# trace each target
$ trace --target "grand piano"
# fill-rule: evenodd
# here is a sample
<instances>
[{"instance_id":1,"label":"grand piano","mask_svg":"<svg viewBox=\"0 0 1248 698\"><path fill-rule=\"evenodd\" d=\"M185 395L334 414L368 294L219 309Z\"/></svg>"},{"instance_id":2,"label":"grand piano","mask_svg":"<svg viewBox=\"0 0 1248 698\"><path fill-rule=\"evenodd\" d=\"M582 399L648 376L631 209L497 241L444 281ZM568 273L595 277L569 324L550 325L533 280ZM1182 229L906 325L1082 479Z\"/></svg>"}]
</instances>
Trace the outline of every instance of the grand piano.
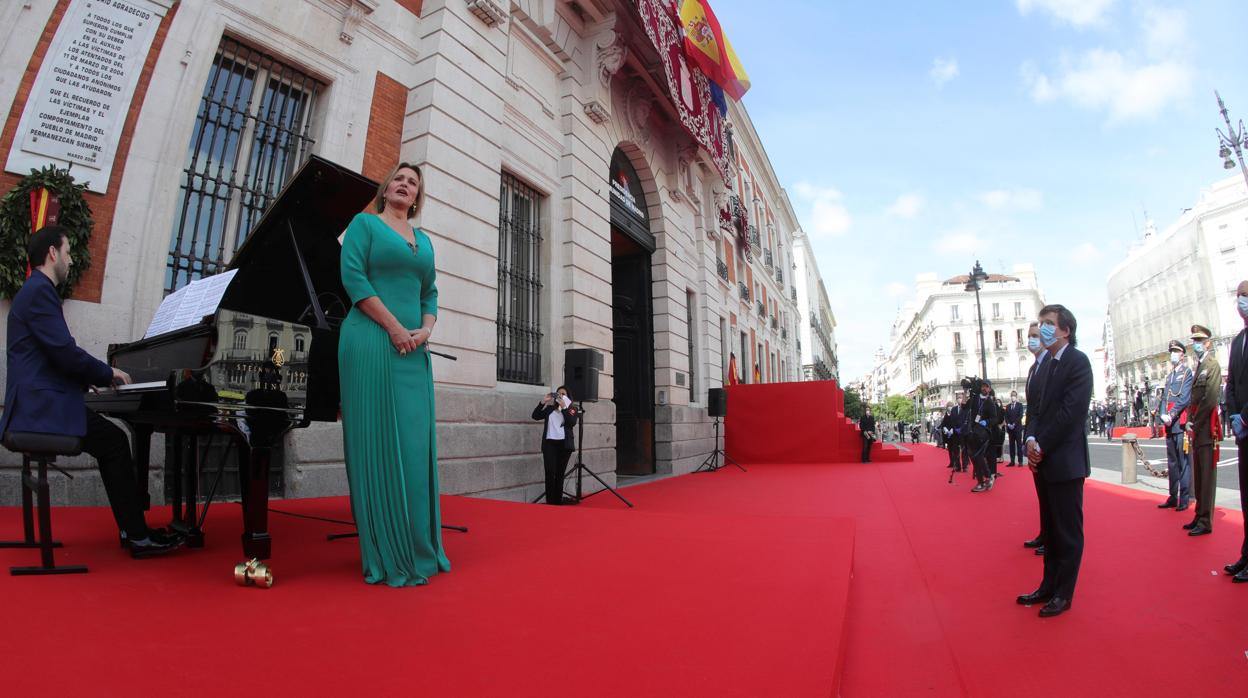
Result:
<instances>
[{"instance_id":1,"label":"grand piano","mask_svg":"<svg viewBox=\"0 0 1248 698\"><path fill-rule=\"evenodd\" d=\"M190 547L204 545L203 522L215 491L207 493L201 514L200 472L204 467L203 442L223 437L238 461L244 529L241 545L247 558L267 559L272 552L268 521L269 482L274 450L288 431L319 421L337 421L340 407L337 356L339 326L351 304L340 280L338 237L355 214L365 209L375 193L377 183L322 158L312 155L276 198L240 248L225 273L234 272L215 312L190 326L109 348L108 363L129 373L133 384L88 395L88 407L120 420L132 428L140 498L149 509L148 476L152 433L164 433L171 444L165 477L171 486L172 527L186 535Z\"/></svg>"}]
</instances>

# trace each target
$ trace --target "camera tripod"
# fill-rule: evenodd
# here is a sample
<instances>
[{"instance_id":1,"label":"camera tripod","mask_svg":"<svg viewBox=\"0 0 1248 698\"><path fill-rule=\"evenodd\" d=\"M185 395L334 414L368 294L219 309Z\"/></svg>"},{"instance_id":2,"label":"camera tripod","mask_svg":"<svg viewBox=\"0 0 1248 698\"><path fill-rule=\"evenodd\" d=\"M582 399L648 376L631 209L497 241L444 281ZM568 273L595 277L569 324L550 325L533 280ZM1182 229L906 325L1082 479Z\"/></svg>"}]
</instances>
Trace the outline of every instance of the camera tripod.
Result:
<instances>
[{"instance_id":1,"label":"camera tripod","mask_svg":"<svg viewBox=\"0 0 1248 698\"><path fill-rule=\"evenodd\" d=\"M584 438L584 420L585 410L583 402L578 403L579 415L577 427L577 440L576 461L573 465L572 470L566 473L563 479L565 483L575 472L576 479L575 494L569 496L565 492L564 496L574 500L573 503L578 503L598 492L587 495L583 494L583 477L586 472L601 484L604 489L612 494L631 509L634 505L584 464L582 458ZM532 501L536 503L546 497L544 492Z\"/></svg>"},{"instance_id":2,"label":"camera tripod","mask_svg":"<svg viewBox=\"0 0 1248 698\"><path fill-rule=\"evenodd\" d=\"M720 424L720 418L715 416L715 449L694 472L715 472L725 467L728 463L732 464L743 472L747 472L743 466L720 448L719 432Z\"/></svg>"}]
</instances>

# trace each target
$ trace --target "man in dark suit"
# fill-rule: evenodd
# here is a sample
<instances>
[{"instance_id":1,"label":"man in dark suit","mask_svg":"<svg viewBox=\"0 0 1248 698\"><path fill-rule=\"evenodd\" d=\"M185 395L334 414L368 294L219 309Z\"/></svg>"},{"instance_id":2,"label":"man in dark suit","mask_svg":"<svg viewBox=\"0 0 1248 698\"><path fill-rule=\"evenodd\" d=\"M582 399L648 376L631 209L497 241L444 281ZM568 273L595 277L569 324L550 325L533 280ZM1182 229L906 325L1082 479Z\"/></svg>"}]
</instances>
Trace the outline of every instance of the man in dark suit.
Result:
<instances>
[{"instance_id":1,"label":"man in dark suit","mask_svg":"<svg viewBox=\"0 0 1248 698\"><path fill-rule=\"evenodd\" d=\"M88 386L107 386L130 381L129 375L95 358L77 346L66 324L57 286L67 278L72 261L65 229L55 225L42 228L32 236L27 253L32 274L12 300L7 323L7 384L4 413L0 417L0 434L11 432L48 433L82 437L83 450L98 460L102 480L119 530L134 557L144 558L170 551L179 541L148 529L137 495L137 485L129 444L122 429L86 408L83 393Z\"/></svg>"},{"instance_id":2,"label":"man in dark suit","mask_svg":"<svg viewBox=\"0 0 1248 698\"><path fill-rule=\"evenodd\" d=\"M870 463L870 453L871 447L876 439L876 424L869 407L866 407L864 413L859 421L860 435L862 442L861 463Z\"/></svg>"},{"instance_id":3,"label":"man in dark suit","mask_svg":"<svg viewBox=\"0 0 1248 698\"><path fill-rule=\"evenodd\" d=\"M960 459L955 431L959 422L958 406L950 400L946 405L945 414L940 423L940 432L945 444L948 455L949 463L947 467L955 470L959 467Z\"/></svg>"},{"instance_id":4,"label":"man in dark suit","mask_svg":"<svg viewBox=\"0 0 1248 698\"><path fill-rule=\"evenodd\" d=\"M1201 325L1193 325L1191 329L1192 348L1198 362L1195 368L1186 427L1191 445L1193 476L1193 487L1196 499L1196 513L1192 522L1184 525L1190 536L1206 535L1212 532L1212 515L1214 499L1216 495L1216 464L1214 456L1214 433L1215 421L1219 420L1217 409L1220 401L1222 380L1220 365L1213 353L1210 329ZM1220 432L1220 421L1215 425Z\"/></svg>"},{"instance_id":5,"label":"man in dark suit","mask_svg":"<svg viewBox=\"0 0 1248 698\"><path fill-rule=\"evenodd\" d=\"M1035 420L1034 413L1044 376L1039 370L1048 355L1040 339L1038 322L1031 322L1028 331L1028 348L1035 360L1029 369L1025 385L1025 393L1026 403L1023 420L1027 425ZM1036 555L1044 555L1045 525L1047 514L1047 500L1042 478L1033 469L1032 474L1034 487L1036 491L1040 524L1038 533L1034 538L1024 542L1024 548L1034 548ZM1025 459L1027 454L1024 446L1021 456ZM1020 436L1024 433L1020 425Z\"/></svg>"},{"instance_id":6,"label":"man in dark suit","mask_svg":"<svg viewBox=\"0 0 1248 698\"><path fill-rule=\"evenodd\" d=\"M1023 406L1018 400L1017 392L1012 390L1010 394L1010 403L1005 407L1004 422L1009 446L1009 462L1006 467L1021 466L1025 460L1022 445L1022 424L1024 412Z\"/></svg>"},{"instance_id":7,"label":"man in dark suit","mask_svg":"<svg viewBox=\"0 0 1248 698\"><path fill-rule=\"evenodd\" d=\"M1248 461L1245 457L1245 449L1248 445L1248 280L1239 282L1236 298L1238 312L1246 326L1238 333L1231 346L1226 387L1226 403L1230 417L1231 429L1238 447L1238 465L1241 511L1248 512ZM1236 583L1248 583L1248 525L1245 525L1239 560L1223 568Z\"/></svg>"},{"instance_id":8,"label":"man in dark suit","mask_svg":"<svg viewBox=\"0 0 1248 698\"><path fill-rule=\"evenodd\" d=\"M1048 603L1038 613L1042 617L1056 616L1068 610L1071 606L1084 546L1082 499L1085 479L1090 475L1090 459L1086 429L1086 420L1093 389L1093 374L1088 357L1076 348L1076 318L1062 305L1047 305L1039 313L1040 338L1050 357L1040 369L1045 375L1039 389L1038 402L1026 426L1028 460L1030 468L1041 476L1047 497L1047 513L1043 580L1035 592L1017 597L1018 604Z\"/></svg>"}]
</instances>

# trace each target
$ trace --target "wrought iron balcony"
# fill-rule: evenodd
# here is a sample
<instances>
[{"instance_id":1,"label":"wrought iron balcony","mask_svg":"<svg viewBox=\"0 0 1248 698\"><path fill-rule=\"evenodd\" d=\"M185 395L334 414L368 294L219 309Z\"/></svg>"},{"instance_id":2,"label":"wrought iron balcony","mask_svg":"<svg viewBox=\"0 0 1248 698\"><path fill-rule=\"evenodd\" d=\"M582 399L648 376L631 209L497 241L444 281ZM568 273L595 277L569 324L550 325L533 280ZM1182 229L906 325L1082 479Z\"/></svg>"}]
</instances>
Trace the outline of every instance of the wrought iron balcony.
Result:
<instances>
[{"instance_id":1,"label":"wrought iron balcony","mask_svg":"<svg viewBox=\"0 0 1248 698\"><path fill-rule=\"evenodd\" d=\"M784 284L784 275L782 267L775 267L775 278L777 282L782 288Z\"/></svg>"},{"instance_id":2,"label":"wrought iron balcony","mask_svg":"<svg viewBox=\"0 0 1248 698\"><path fill-rule=\"evenodd\" d=\"M788 336L787 327L783 328L781 328L781 337L783 340L787 340Z\"/></svg>"},{"instance_id":3,"label":"wrought iron balcony","mask_svg":"<svg viewBox=\"0 0 1248 698\"><path fill-rule=\"evenodd\" d=\"M763 259L765 267L769 268L773 268L773 254L771 250L765 249L763 253Z\"/></svg>"},{"instance_id":4,"label":"wrought iron balcony","mask_svg":"<svg viewBox=\"0 0 1248 698\"><path fill-rule=\"evenodd\" d=\"M717 273L720 278L724 281L729 281L729 270L727 264L721 260L717 260Z\"/></svg>"},{"instance_id":5,"label":"wrought iron balcony","mask_svg":"<svg viewBox=\"0 0 1248 698\"><path fill-rule=\"evenodd\" d=\"M790 296L792 301L796 303L798 300L798 296L797 292L796 287L792 287Z\"/></svg>"},{"instance_id":6,"label":"wrought iron balcony","mask_svg":"<svg viewBox=\"0 0 1248 698\"><path fill-rule=\"evenodd\" d=\"M771 318L771 326L773 330L778 329L779 325L779 321L777 316L773 315Z\"/></svg>"},{"instance_id":7,"label":"wrought iron balcony","mask_svg":"<svg viewBox=\"0 0 1248 698\"><path fill-rule=\"evenodd\" d=\"M760 299L756 303L756 311L759 316L765 317L765 307Z\"/></svg>"},{"instance_id":8,"label":"wrought iron balcony","mask_svg":"<svg viewBox=\"0 0 1248 698\"><path fill-rule=\"evenodd\" d=\"M739 294L740 298L748 303L750 300L750 289L746 286L744 282L739 281L738 286Z\"/></svg>"},{"instance_id":9,"label":"wrought iron balcony","mask_svg":"<svg viewBox=\"0 0 1248 698\"><path fill-rule=\"evenodd\" d=\"M761 236L756 226L752 225L747 225L747 237L752 248L761 248ZM768 255L770 255L770 251L766 251Z\"/></svg>"}]
</instances>

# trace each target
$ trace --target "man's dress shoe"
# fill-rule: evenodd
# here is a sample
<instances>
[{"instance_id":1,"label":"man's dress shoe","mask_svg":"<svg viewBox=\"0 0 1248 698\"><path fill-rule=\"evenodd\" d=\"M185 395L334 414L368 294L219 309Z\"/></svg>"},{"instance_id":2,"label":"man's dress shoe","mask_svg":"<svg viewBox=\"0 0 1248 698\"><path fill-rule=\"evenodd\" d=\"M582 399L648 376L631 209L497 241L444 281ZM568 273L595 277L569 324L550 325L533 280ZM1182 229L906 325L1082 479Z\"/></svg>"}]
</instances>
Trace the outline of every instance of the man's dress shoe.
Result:
<instances>
[{"instance_id":1,"label":"man's dress shoe","mask_svg":"<svg viewBox=\"0 0 1248 698\"><path fill-rule=\"evenodd\" d=\"M1038 556L1041 556L1045 555L1046 549L1043 545L1035 549L1034 554Z\"/></svg>"},{"instance_id":2,"label":"man's dress shoe","mask_svg":"<svg viewBox=\"0 0 1248 698\"><path fill-rule=\"evenodd\" d=\"M1048 602L1052 598L1052 594L1044 592L1038 589L1032 593L1021 595L1016 598L1017 603L1023 605L1031 605Z\"/></svg>"},{"instance_id":3,"label":"man's dress shoe","mask_svg":"<svg viewBox=\"0 0 1248 698\"><path fill-rule=\"evenodd\" d=\"M1172 508L1177 508L1177 502L1173 500L1167 500L1162 503L1157 505L1157 508L1161 509Z\"/></svg>"},{"instance_id":4,"label":"man's dress shoe","mask_svg":"<svg viewBox=\"0 0 1248 698\"><path fill-rule=\"evenodd\" d=\"M1232 583L1248 583L1248 568L1245 568L1238 573L1232 577Z\"/></svg>"},{"instance_id":5,"label":"man's dress shoe","mask_svg":"<svg viewBox=\"0 0 1248 698\"><path fill-rule=\"evenodd\" d=\"M176 542L172 542L158 541L153 538L149 538L144 542L130 542L129 546L131 557L137 559L144 559L165 554L174 550L179 547L180 543Z\"/></svg>"},{"instance_id":6,"label":"man's dress shoe","mask_svg":"<svg viewBox=\"0 0 1248 698\"><path fill-rule=\"evenodd\" d=\"M1025 548L1037 548L1042 546L1043 542L1039 536L1038 537L1025 541L1023 544Z\"/></svg>"},{"instance_id":7,"label":"man's dress shoe","mask_svg":"<svg viewBox=\"0 0 1248 698\"><path fill-rule=\"evenodd\" d=\"M1225 572L1229 575L1236 575L1248 568L1248 556L1243 556L1234 563L1226 565L1224 568Z\"/></svg>"},{"instance_id":8,"label":"man's dress shoe","mask_svg":"<svg viewBox=\"0 0 1248 698\"><path fill-rule=\"evenodd\" d=\"M1183 503L1176 507L1176 512L1181 512L1185 511L1190 507L1190 503Z\"/></svg>"},{"instance_id":9,"label":"man's dress shoe","mask_svg":"<svg viewBox=\"0 0 1248 698\"><path fill-rule=\"evenodd\" d=\"M1070 609L1072 601L1058 597L1053 597L1039 612L1039 617L1051 617L1059 615Z\"/></svg>"},{"instance_id":10,"label":"man's dress shoe","mask_svg":"<svg viewBox=\"0 0 1248 698\"><path fill-rule=\"evenodd\" d=\"M1183 525L1182 528L1190 531L1196 527L1196 521L1195 520Z\"/></svg>"},{"instance_id":11,"label":"man's dress shoe","mask_svg":"<svg viewBox=\"0 0 1248 698\"><path fill-rule=\"evenodd\" d=\"M1189 530L1188 535L1191 536L1198 536L1210 534L1212 533L1212 530L1203 526L1196 526Z\"/></svg>"}]
</instances>

